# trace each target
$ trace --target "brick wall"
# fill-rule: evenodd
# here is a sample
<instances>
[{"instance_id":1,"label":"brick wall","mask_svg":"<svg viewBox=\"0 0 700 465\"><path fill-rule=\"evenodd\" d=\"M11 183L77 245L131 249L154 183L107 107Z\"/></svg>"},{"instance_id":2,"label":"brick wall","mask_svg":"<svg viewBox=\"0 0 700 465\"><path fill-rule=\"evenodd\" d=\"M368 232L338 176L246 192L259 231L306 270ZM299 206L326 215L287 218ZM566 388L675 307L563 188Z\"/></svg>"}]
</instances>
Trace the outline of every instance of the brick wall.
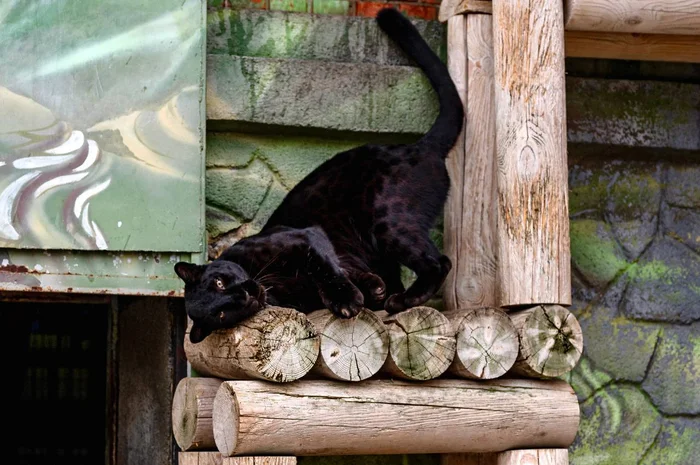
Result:
<instances>
[{"instance_id":1,"label":"brick wall","mask_svg":"<svg viewBox=\"0 0 700 465\"><path fill-rule=\"evenodd\" d=\"M224 8L239 9L245 8L325 14L374 17L379 9L388 6L393 6L402 11L409 17L433 20L437 18L440 0L414 0L381 2L349 0L208 0L210 9L220 9Z\"/></svg>"}]
</instances>

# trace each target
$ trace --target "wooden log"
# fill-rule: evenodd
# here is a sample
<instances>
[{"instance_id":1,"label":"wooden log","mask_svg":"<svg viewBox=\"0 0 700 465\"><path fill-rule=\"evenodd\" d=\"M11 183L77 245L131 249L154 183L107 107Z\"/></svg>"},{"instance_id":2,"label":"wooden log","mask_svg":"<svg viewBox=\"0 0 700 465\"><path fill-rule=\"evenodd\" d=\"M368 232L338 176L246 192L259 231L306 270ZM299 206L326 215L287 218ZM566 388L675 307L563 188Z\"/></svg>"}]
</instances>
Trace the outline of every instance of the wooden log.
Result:
<instances>
[{"instance_id":1,"label":"wooden log","mask_svg":"<svg viewBox=\"0 0 700 465\"><path fill-rule=\"evenodd\" d=\"M441 465L569 465L568 453L568 449L532 449L530 450L514 450L498 453L476 454L455 454L443 457L441 461Z\"/></svg>"},{"instance_id":2,"label":"wooden log","mask_svg":"<svg viewBox=\"0 0 700 465\"><path fill-rule=\"evenodd\" d=\"M385 312L378 312L388 330L389 340L389 352L381 372L391 376L410 380L423 381L437 378L445 372L451 364L454 357L456 344L455 331L450 322L442 313L432 307L418 306L394 315L389 315Z\"/></svg>"},{"instance_id":3,"label":"wooden log","mask_svg":"<svg viewBox=\"0 0 700 465\"><path fill-rule=\"evenodd\" d=\"M574 58L602 58L618 60L639 60L693 63L700 63L700 36L660 34L635 34L619 32L600 32L566 31L566 56Z\"/></svg>"},{"instance_id":4,"label":"wooden log","mask_svg":"<svg viewBox=\"0 0 700 465\"><path fill-rule=\"evenodd\" d=\"M178 464L181 465L296 465L297 461L296 457L267 456L231 457L224 457L220 452L180 452L178 455Z\"/></svg>"},{"instance_id":5,"label":"wooden log","mask_svg":"<svg viewBox=\"0 0 700 465\"><path fill-rule=\"evenodd\" d=\"M509 316L500 309L489 307L484 307L470 310L446 312L445 316L449 318L456 330L456 355L449 369L450 373L460 377L474 379L494 379L503 376L513 367L519 352L519 342L518 333Z\"/></svg>"},{"instance_id":6,"label":"wooden log","mask_svg":"<svg viewBox=\"0 0 700 465\"><path fill-rule=\"evenodd\" d=\"M188 377L179 381L174 394L172 405L172 422L173 434L178 445L182 451L197 450L215 450L215 445L212 426L212 406L215 395L223 380L216 378L196 377Z\"/></svg>"},{"instance_id":7,"label":"wooden log","mask_svg":"<svg viewBox=\"0 0 700 465\"><path fill-rule=\"evenodd\" d=\"M452 17L456 15L462 15L466 13L472 13L491 14L492 10L492 4L491 0L444 0L440 5L438 16L438 20L442 22L448 21Z\"/></svg>"},{"instance_id":8,"label":"wooden log","mask_svg":"<svg viewBox=\"0 0 700 465\"><path fill-rule=\"evenodd\" d=\"M567 148L564 55L563 3L559 0L493 0L493 19L497 152L498 166L497 184L498 198L498 272L501 291L499 307L546 303L571 304L568 196Z\"/></svg>"},{"instance_id":9,"label":"wooden log","mask_svg":"<svg viewBox=\"0 0 700 465\"><path fill-rule=\"evenodd\" d=\"M551 378L560 376L572 370L579 361L583 348L583 337L581 328L575 316L567 309L558 305L541 305L536 307L508 314L518 331L520 342L520 352L512 370L513 373L525 376L543 378Z\"/></svg>"},{"instance_id":10,"label":"wooden log","mask_svg":"<svg viewBox=\"0 0 700 465\"><path fill-rule=\"evenodd\" d=\"M446 160L446 167L449 174L450 186L444 212L444 253L452 260L452 269L447 276L444 286L443 298L448 309L455 308L457 300L457 269L459 265L461 240L463 189L463 178L465 155L464 128L451 150ZM447 42L448 46L447 65L449 73L455 85L465 110L465 119L469 108L466 106L467 92L467 15L457 15L449 18L447 22Z\"/></svg>"},{"instance_id":11,"label":"wooden log","mask_svg":"<svg viewBox=\"0 0 700 465\"><path fill-rule=\"evenodd\" d=\"M226 379L262 379L277 382L289 382L300 378L307 374L315 364L319 352L320 340L314 327L305 315L293 309L277 307L268 307L233 328L215 331L200 343L192 344L187 333L184 339L184 348L186 356L192 367L201 375Z\"/></svg>"},{"instance_id":12,"label":"wooden log","mask_svg":"<svg viewBox=\"0 0 700 465\"><path fill-rule=\"evenodd\" d=\"M610 32L647 33L693 35L700 35L700 0L565 0L565 26L567 30Z\"/></svg>"},{"instance_id":13,"label":"wooden log","mask_svg":"<svg viewBox=\"0 0 700 465\"><path fill-rule=\"evenodd\" d=\"M394 380L370 380L352 384L328 380L273 384L257 381L225 381L215 396L213 417L215 442L222 455L252 455L261 453L299 456L439 453L500 451L517 448L568 447L576 436L579 419L579 405L575 394L568 384L560 380L509 379L486 381L439 379L419 383Z\"/></svg>"},{"instance_id":14,"label":"wooden log","mask_svg":"<svg viewBox=\"0 0 700 465\"><path fill-rule=\"evenodd\" d=\"M320 352L315 365L311 371L311 375L345 381L359 381L364 380L378 373L385 362L389 351L389 336L386 328L381 319L373 312L364 308L355 318L348 319L337 317L327 310L321 310L310 313L308 317L320 336Z\"/></svg>"},{"instance_id":15,"label":"wooden log","mask_svg":"<svg viewBox=\"0 0 700 465\"><path fill-rule=\"evenodd\" d=\"M464 127L464 147L454 151L448 160L451 164L450 177L454 178L451 195L446 206L445 243L450 245L446 252L453 262L453 267L446 281L444 296L448 310L498 305L497 262L498 243L496 230L497 216L496 184L494 72L493 62L492 19L491 15L467 15L466 20L466 37L455 41L466 40L466 49L452 46L448 43L448 59L466 53L467 65L466 81L459 83L467 90L466 123Z\"/></svg>"}]
</instances>

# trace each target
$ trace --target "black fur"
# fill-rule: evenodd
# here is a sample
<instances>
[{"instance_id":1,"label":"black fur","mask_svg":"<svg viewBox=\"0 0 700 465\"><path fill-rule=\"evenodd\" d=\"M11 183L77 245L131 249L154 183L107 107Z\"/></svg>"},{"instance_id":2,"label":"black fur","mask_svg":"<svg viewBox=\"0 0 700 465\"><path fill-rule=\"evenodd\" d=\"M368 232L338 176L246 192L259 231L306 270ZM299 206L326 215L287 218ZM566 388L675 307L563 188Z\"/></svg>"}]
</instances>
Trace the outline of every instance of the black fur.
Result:
<instances>
[{"instance_id":1,"label":"black fur","mask_svg":"<svg viewBox=\"0 0 700 465\"><path fill-rule=\"evenodd\" d=\"M463 110L459 96L445 66L429 47L411 23L398 10L387 8L377 14L377 23L426 74L437 94L440 108L439 115L430 130L417 143L398 145L365 145L336 155L318 167L291 190L260 232L234 244L209 265L177 264L174 269L185 283L186 309L194 324L189 338L196 343L218 328L231 327L269 304L296 308L304 312L326 308L343 317L353 317L362 307L394 313L424 303L437 292L451 268L451 261L439 252L429 237L429 231L444 206L450 184L444 161L462 129ZM405 265L417 274L415 282L406 290L400 279L400 265Z\"/></svg>"}]
</instances>

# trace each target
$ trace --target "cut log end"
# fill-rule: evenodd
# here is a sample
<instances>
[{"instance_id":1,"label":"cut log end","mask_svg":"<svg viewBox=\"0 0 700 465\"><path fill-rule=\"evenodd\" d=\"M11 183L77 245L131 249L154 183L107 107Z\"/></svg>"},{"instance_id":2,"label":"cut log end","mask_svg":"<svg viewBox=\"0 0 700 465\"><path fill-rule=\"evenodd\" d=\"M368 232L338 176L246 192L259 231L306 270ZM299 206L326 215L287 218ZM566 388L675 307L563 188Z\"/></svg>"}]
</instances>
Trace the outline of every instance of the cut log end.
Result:
<instances>
[{"instance_id":1,"label":"cut log end","mask_svg":"<svg viewBox=\"0 0 700 465\"><path fill-rule=\"evenodd\" d=\"M305 315L293 309L277 307L268 307L233 328L215 331L199 344L191 344L186 334L184 347L186 355L191 364L199 373L225 379L244 379L255 378L278 382L288 382L296 380L307 374L315 364L318 354L320 341L315 328Z\"/></svg>"},{"instance_id":2,"label":"cut log end","mask_svg":"<svg viewBox=\"0 0 700 465\"><path fill-rule=\"evenodd\" d=\"M511 318L518 329L520 340L520 354L514 366L514 371L522 375L548 378L561 376L572 370L579 361L583 347L583 337L581 328L575 316L567 309L558 305L542 305L530 309L510 314Z\"/></svg>"},{"instance_id":3,"label":"cut log end","mask_svg":"<svg viewBox=\"0 0 700 465\"><path fill-rule=\"evenodd\" d=\"M518 333L512 321L504 311L491 307L484 307L456 313L455 324L457 328L456 338L457 342L457 354L450 368L450 372L461 377L476 379L494 379L502 376L510 370L516 361L519 350Z\"/></svg>"},{"instance_id":4,"label":"cut log end","mask_svg":"<svg viewBox=\"0 0 700 465\"><path fill-rule=\"evenodd\" d=\"M213 425L213 433L216 446L220 453L225 456L229 456L233 455L238 444L239 420L239 407L234 388L231 384L223 384L217 392L213 404L213 416L217 418Z\"/></svg>"},{"instance_id":5,"label":"cut log end","mask_svg":"<svg viewBox=\"0 0 700 465\"><path fill-rule=\"evenodd\" d=\"M215 444L212 432L212 405L216 392L223 381L215 378L184 378L178 384L175 391L172 406L172 422L173 434L180 449L184 451L213 449Z\"/></svg>"},{"instance_id":6,"label":"cut log end","mask_svg":"<svg viewBox=\"0 0 700 465\"><path fill-rule=\"evenodd\" d=\"M397 314L383 318L389 332L390 346L386 364L383 370L393 375L406 379L422 381L436 378L443 374L451 364L454 357L456 344L452 324L442 313L432 307L418 306Z\"/></svg>"},{"instance_id":7,"label":"cut log end","mask_svg":"<svg viewBox=\"0 0 700 465\"><path fill-rule=\"evenodd\" d=\"M310 317L320 335L320 353L314 371L322 376L345 381L360 381L375 375L381 368L385 362L389 349L389 338L387 330L381 319L372 311L363 309L355 318L347 319L338 317L325 310L312 313Z\"/></svg>"}]
</instances>

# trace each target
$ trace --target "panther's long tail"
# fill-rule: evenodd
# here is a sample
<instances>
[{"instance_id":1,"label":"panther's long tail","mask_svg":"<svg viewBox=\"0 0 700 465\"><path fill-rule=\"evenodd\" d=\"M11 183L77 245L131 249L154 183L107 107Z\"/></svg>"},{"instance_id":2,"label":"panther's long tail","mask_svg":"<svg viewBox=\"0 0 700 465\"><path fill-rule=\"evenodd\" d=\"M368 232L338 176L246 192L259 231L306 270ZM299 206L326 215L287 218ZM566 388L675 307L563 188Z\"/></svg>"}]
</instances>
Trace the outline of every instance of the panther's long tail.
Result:
<instances>
[{"instance_id":1,"label":"panther's long tail","mask_svg":"<svg viewBox=\"0 0 700 465\"><path fill-rule=\"evenodd\" d=\"M439 113L433 125L419 142L439 147L445 158L462 131L464 112L463 107L457 91L445 65L428 45L410 21L394 8L383 8L377 15L376 19L379 26L393 41L397 43L408 56L413 59L429 79L438 96L439 104Z\"/></svg>"}]
</instances>

